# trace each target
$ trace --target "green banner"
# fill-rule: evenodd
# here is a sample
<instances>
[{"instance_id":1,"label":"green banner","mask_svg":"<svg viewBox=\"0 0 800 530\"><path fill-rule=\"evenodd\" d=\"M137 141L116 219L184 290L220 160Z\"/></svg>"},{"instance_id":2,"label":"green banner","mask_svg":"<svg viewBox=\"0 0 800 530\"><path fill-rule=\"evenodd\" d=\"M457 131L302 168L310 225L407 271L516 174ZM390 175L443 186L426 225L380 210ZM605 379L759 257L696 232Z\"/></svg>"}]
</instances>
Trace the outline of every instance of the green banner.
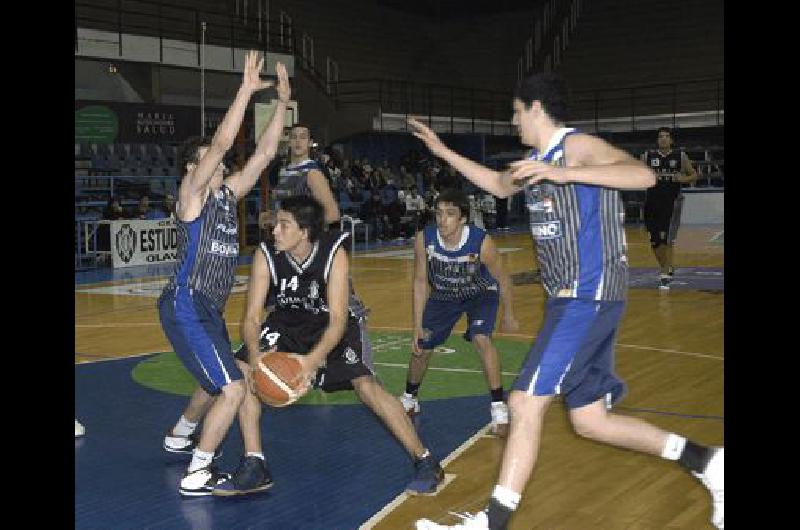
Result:
<instances>
[{"instance_id":1,"label":"green banner","mask_svg":"<svg viewBox=\"0 0 800 530\"><path fill-rule=\"evenodd\" d=\"M112 143L116 140L118 131L118 118L116 113L108 107L99 105L83 107L75 111L75 143Z\"/></svg>"}]
</instances>

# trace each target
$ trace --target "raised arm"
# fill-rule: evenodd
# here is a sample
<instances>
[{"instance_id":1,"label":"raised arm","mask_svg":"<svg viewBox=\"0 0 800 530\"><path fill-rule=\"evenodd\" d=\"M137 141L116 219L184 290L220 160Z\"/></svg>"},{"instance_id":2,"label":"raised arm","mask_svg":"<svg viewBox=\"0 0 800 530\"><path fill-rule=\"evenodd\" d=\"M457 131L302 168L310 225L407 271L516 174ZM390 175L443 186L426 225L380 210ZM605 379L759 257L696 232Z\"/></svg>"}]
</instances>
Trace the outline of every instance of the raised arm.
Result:
<instances>
[{"instance_id":1,"label":"raised arm","mask_svg":"<svg viewBox=\"0 0 800 530\"><path fill-rule=\"evenodd\" d=\"M412 134L424 142L433 154L447 162L477 186L494 195L501 198L507 197L519 191L520 187L512 185L508 178L503 178L502 173L491 169L475 162L453 151L446 146L433 131L421 122L415 119L408 119L408 123L412 128Z\"/></svg>"},{"instance_id":2,"label":"raised arm","mask_svg":"<svg viewBox=\"0 0 800 530\"><path fill-rule=\"evenodd\" d=\"M580 183L618 189L644 189L653 186L656 181L655 173L643 163L622 150L615 147L604 140L587 134L578 133L568 136L565 141L566 167L553 166L548 163L534 160L522 160L510 164L512 181L522 184L532 184L542 181L548 181L556 183Z\"/></svg>"},{"instance_id":3,"label":"raised arm","mask_svg":"<svg viewBox=\"0 0 800 530\"><path fill-rule=\"evenodd\" d=\"M271 275L265 255L261 249L257 248L254 253L248 289L245 312L241 326L241 335L246 345L249 357L250 367L255 367L259 356L259 348L262 319L262 313L270 287Z\"/></svg>"},{"instance_id":4,"label":"raised arm","mask_svg":"<svg viewBox=\"0 0 800 530\"><path fill-rule=\"evenodd\" d=\"M255 184L258 178L271 161L275 158L284 124L286 111L291 93L287 70L283 64L278 62L276 66L278 81L276 88L278 95L278 103L269 124L259 139L254 154L250 157L242 170L230 176L225 182L239 199L247 195ZM263 81L262 86L271 86L271 82ZM263 57L259 64L263 64ZM260 70L260 66L256 73Z\"/></svg>"},{"instance_id":5,"label":"raised arm","mask_svg":"<svg viewBox=\"0 0 800 530\"><path fill-rule=\"evenodd\" d=\"M224 155L232 145L242 122L247 105L253 93L259 89L271 86L271 82L261 82L257 76L262 61L258 61L256 52L250 51L246 57L242 83L231 106L216 131L208 148L203 155L182 180L179 192L178 217L184 219L196 217L191 213L198 212L205 197L207 188Z\"/></svg>"},{"instance_id":6,"label":"raised arm","mask_svg":"<svg viewBox=\"0 0 800 530\"><path fill-rule=\"evenodd\" d=\"M519 324L515 317L513 305L512 284L509 276L500 263L499 256L492 238L487 235L482 242L480 254L482 263L486 266L490 274L496 279L498 283L500 302L503 308L503 312L502 327L503 331L511 332L519 330Z\"/></svg>"},{"instance_id":7,"label":"raised arm","mask_svg":"<svg viewBox=\"0 0 800 530\"><path fill-rule=\"evenodd\" d=\"M427 265L427 257L424 245L424 236L422 231L418 231L415 238L414 253L413 290L412 305L414 330L413 334L412 349L413 353L418 355L422 353L418 343L419 339L423 338L423 330L422 325L424 308L429 296L429 287Z\"/></svg>"}]
</instances>

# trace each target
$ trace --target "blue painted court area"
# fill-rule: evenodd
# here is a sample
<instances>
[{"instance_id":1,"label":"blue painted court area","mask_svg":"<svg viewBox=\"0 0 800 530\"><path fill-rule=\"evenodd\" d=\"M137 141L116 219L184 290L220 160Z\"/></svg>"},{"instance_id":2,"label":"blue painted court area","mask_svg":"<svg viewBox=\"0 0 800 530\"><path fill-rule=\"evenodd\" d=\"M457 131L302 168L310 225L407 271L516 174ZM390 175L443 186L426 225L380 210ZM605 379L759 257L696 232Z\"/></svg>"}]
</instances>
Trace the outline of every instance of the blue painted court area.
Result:
<instances>
[{"instance_id":1,"label":"blue painted court area","mask_svg":"<svg viewBox=\"0 0 800 530\"><path fill-rule=\"evenodd\" d=\"M184 500L176 491L189 459L164 452L161 446L165 431L173 425L188 399L141 387L131 379L130 372L143 359L139 358L75 365L76 415L86 427L88 435L75 441L75 528L156 529L211 528L228 529L244 528L352 530L357 528L401 492L412 477L412 465L404 450L380 422L364 405L294 406L281 409L265 408L262 425L264 449L275 484L268 492L240 498L200 498ZM421 437L437 458L442 459L488 422L488 395L427 402L417 425ZM224 454L217 464L227 472L235 468L242 452L241 438L236 422L223 445Z\"/></svg>"}]
</instances>

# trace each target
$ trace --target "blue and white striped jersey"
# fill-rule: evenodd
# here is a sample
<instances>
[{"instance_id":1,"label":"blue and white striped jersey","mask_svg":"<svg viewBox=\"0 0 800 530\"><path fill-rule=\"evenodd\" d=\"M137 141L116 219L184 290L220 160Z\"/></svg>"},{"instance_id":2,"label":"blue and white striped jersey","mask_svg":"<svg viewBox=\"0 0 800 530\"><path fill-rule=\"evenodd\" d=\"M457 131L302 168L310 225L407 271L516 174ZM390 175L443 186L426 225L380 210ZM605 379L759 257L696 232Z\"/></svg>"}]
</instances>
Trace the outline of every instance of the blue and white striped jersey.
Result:
<instances>
[{"instance_id":1,"label":"blue and white striped jersey","mask_svg":"<svg viewBox=\"0 0 800 530\"><path fill-rule=\"evenodd\" d=\"M278 209L278 203L283 199L295 196L305 196L314 197L308 185L307 178L308 172L314 169L321 170L319 163L310 159L308 159L297 163L290 164L280 170L278 182L271 191L270 196L270 207L273 211Z\"/></svg>"},{"instance_id":2,"label":"blue and white striped jersey","mask_svg":"<svg viewBox=\"0 0 800 530\"><path fill-rule=\"evenodd\" d=\"M566 297L597 300L624 300L627 294L628 266L624 228L624 209L619 190L583 184L554 184L546 181L526 186L524 193L530 219L530 227L534 239L544 287L550 297ZM532 151L530 158L561 166L565 165L565 138L576 130L563 127L555 134L548 147L542 154Z\"/></svg>"},{"instance_id":3,"label":"blue and white striped jersey","mask_svg":"<svg viewBox=\"0 0 800 530\"><path fill-rule=\"evenodd\" d=\"M487 232L471 224L466 224L463 229L461 241L456 248L451 250L444 247L435 223L424 228L423 233L427 260L428 280L430 287L430 299L461 301L474 297L488 290L497 290L497 283L480 259L480 249Z\"/></svg>"},{"instance_id":4,"label":"blue and white striped jersey","mask_svg":"<svg viewBox=\"0 0 800 530\"><path fill-rule=\"evenodd\" d=\"M174 273L165 287L165 291L180 287L188 287L201 292L213 302L217 309L222 311L232 288L239 254L237 203L235 194L224 184L220 189L211 192L207 198L199 216L191 222L185 222L175 219L178 236L177 255L178 259Z\"/></svg>"}]
</instances>

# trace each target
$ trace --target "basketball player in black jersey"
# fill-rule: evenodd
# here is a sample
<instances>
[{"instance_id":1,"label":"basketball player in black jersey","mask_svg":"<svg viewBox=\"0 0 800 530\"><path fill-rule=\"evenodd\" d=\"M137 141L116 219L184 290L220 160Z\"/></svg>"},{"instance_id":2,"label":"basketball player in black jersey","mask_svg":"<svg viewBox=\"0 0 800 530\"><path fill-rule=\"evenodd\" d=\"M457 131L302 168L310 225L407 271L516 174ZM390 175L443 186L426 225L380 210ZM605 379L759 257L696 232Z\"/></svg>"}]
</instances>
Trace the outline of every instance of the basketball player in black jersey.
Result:
<instances>
[{"instance_id":1,"label":"basketball player in black jersey","mask_svg":"<svg viewBox=\"0 0 800 530\"><path fill-rule=\"evenodd\" d=\"M184 144L181 153L185 174L180 184L179 200L176 206L176 224L179 236L176 268L158 300L159 316L163 329L180 360L200 385L190 401L188 411L163 441L167 451L192 454L192 459L178 489L183 496L209 496L214 486L227 476L212 467L212 461L237 412L246 392L242 372L235 362L222 312L233 285L235 269L239 263L237 202L251 190L260 174L276 154L290 92L287 71L281 63L277 64L278 83L276 87L279 99L274 116L259 140L254 153L241 170L225 178L222 158L232 145L252 94L273 85L272 81L262 81L259 76L264 60L254 50L246 56L242 83L232 104L210 142L200 139L192 139ZM200 438L193 437L197 419L204 414L206 419Z\"/></svg>"},{"instance_id":2,"label":"basketball player in black jersey","mask_svg":"<svg viewBox=\"0 0 800 530\"><path fill-rule=\"evenodd\" d=\"M255 367L262 352L271 348L293 353L303 367L297 381L304 383L301 394L305 394L312 385L326 392L354 390L361 401L380 417L414 460L415 476L406 489L411 494L433 492L443 479L443 472L439 464L422 444L398 399L386 391L377 380L369 360L364 357L364 333L348 304L349 261L342 246L349 234L324 230L323 207L308 196L296 196L281 201L273 231L274 243L262 243L254 255L242 332L245 345L237 353L237 357ZM260 426L261 404L253 392L248 392L240 411L240 422L246 453L241 465L229 481L222 482L214 490L215 495L227 496L244 494L262 490L269 481L257 456L262 452ZM262 314L271 289L276 292L274 309L263 321Z\"/></svg>"},{"instance_id":3,"label":"basketball player in black jersey","mask_svg":"<svg viewBox=\"0 0 800 530\"><path fill-rule=\"evenodd\" d=\"M659 289L668 290L674 276L673 261L673 247L679 225L683 199L681 191L681 184L696 182L697 174L688 157L684 151L672 151L673 139L671 130L665 126L658 129L657 150L649 150L642 154L641 159L655 172L657 179L656 185L647 189L644 210L645 222L650 238L652 248L660 267L660 276Z\"/></svg>"}]
</instances>

